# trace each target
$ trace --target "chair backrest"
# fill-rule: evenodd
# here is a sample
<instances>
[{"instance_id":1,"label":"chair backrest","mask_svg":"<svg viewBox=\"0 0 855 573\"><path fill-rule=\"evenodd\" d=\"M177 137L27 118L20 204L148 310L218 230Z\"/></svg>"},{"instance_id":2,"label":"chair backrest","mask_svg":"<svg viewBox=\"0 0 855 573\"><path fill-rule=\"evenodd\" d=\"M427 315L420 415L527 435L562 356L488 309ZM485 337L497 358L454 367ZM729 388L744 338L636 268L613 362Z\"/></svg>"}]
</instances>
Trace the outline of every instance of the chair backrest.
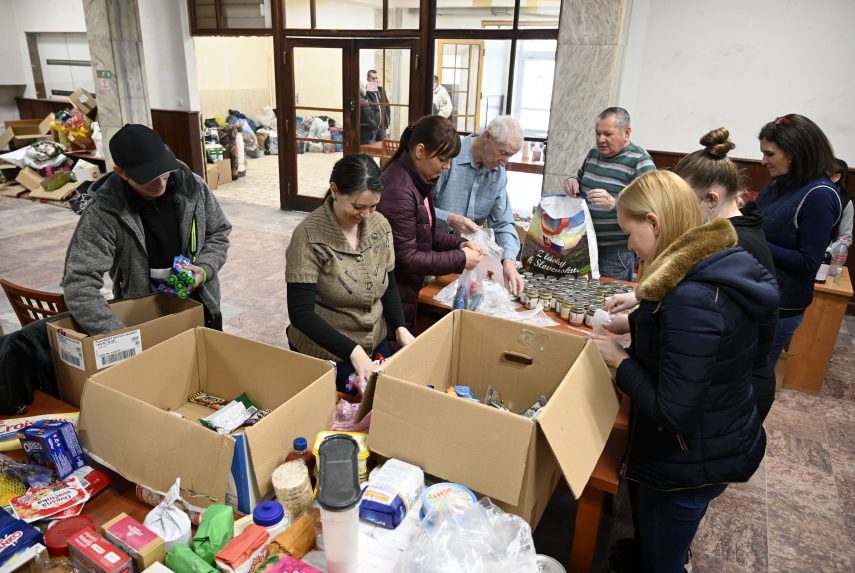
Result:
<instances>
[{"instance_id":1,"label":"chair backrest","mask_svg":"<svg viewBox=\"0 0 855 573\"><path fill-rule=\"evenodd\" d=\"M16 285L4 279L0 279L0 283L20 322L22 327L37 320L64 312L68 310L62 294L35 290Z\"/></svg>"},{"instance_id":2,"label":"chair backrest","mask_svg":"<svg viewBox=\"0 0 855 573\"><path fill-rule=\"evenodd\" d=\"M392 156L398 149L400 144L399 140L382 139L383 149L383 155Z\"/></svg>"}]
</instances>

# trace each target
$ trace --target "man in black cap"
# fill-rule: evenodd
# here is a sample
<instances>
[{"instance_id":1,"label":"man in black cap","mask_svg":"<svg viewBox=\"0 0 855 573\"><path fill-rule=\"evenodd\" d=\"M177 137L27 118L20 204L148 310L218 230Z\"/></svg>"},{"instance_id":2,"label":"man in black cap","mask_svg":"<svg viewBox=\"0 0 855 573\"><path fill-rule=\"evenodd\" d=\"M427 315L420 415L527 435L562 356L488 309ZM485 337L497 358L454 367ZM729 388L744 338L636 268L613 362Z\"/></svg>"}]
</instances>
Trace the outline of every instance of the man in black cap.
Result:
<instances>
[{"instance_id":1,"label":"man in black cap","mask_svg":"<svg viewBox=\"0 0 855 573\"><path fill-rule=\"evenodd\" d=\"M166 282L175 256L183 255L193 262L185 267L193 272L196 279L189 296L204 304L206 326L222 329L218 272L226 260L231 226L205 182L179 161L153 130L143 125L127 124L111 138L109 148L115 165L113 173L106 174L93 183L89 191L91 198L83 213L68 247L62 284L67 305L78 324L91 335L109 332L126 326L111 310L101 291L104 273L108 272L113 282L113 293L116 299L141 296L154 292Z\"/></svg>"}]
</instances>

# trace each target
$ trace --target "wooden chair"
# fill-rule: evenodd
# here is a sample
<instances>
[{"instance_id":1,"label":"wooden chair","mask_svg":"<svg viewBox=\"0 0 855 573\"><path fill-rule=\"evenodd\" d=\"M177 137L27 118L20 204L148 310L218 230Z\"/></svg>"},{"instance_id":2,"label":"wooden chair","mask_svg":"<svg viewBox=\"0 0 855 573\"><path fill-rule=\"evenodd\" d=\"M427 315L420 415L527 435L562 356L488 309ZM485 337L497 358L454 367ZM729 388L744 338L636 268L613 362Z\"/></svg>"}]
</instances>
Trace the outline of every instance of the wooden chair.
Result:
<instances>
[{"instance_id":1,"label":"wooden chair","mask_svg":"<svg viewBox=\"0 0 855 573\"><path fill-rule=\"evenodd\" d=\"M68 311L62 294L35 290L16 285L4 279L0 279L0 283L20 322L22 327L43 318Z\"/></svg>"},{"instance_id":2,"label":"wooden chair","mask_svg":"<svg viewBox=\"0 0 855 573\"><path fill-rule=\"evenodd\" d=\"M398 149L401 141L397 140L383 139L381 143L382 143L382 147L380 161L381 168L385 166L386 163L390 161L392 157Z\"/></svg>"}]
</instances>

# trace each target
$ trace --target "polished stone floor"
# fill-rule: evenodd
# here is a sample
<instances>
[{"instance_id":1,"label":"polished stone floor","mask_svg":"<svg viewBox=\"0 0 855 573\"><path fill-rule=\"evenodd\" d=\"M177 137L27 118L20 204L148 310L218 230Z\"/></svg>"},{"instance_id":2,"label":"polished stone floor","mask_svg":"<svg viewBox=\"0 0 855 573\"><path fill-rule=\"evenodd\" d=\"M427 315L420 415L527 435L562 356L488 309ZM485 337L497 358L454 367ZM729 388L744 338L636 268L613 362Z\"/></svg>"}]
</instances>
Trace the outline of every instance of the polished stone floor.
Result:
<instances>
[{"instance_id":1,"label":"polished stone floor","mask_svg":"<svg viewBox=\"0 0 855 573\"><path fill-rule=\"evenodd\" d=\"M769 436L766 460L750 482L732 486L712 504L694 543L694 572L851 572L855 566L855 357L853 342L855 329L843 324L821 396L812 396L788 390L780 392L765 425ZM226 193L226 186L218 197L233 226L229 259L221 273L223 314L226 332L279 346L287 346L285 327L288 321L284 280L285 251L294 227L302 220L304 214L284 212L242 200L240 193ZM78 217L69 210L19 199L0 198L0 276L26 286L58 292L66 247ZM536 533L537 550L562 558L567 554L575 506L567 496L557 493ZM631 534L625 495L616 496L610 516L604 517L595 571L607 571L604 557L614 540ZM7 333L19 326L5 298L0 296L0 324Z\"/></svg>"}]
</instances>

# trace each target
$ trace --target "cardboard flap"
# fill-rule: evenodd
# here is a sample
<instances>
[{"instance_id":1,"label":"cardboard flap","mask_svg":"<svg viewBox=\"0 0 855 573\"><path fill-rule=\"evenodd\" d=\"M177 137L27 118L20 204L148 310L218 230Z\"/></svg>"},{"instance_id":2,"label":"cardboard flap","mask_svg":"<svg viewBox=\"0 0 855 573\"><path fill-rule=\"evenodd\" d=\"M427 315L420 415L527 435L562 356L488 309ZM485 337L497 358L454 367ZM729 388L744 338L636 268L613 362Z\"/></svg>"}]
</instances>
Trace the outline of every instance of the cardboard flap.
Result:
<instances>
[{"instance_id":1,"label":"cardboard flap","mask_svg":"<svg viewBox=\"0 0 855 573\"><path fill-rule=\"evenodd\" d=\"M564 382L558 387L538 419L538 423L545 434L551 448L574 495L578 499L589 479L601 455L613 427L619 408L619 401L611 381L611 376L599 352L591 341L587 341L586 346L570 369Z\"/></svg>"},{"instance_id":2,"label":"cardboard flap","mask_svg":"<svg viewBox=\"0 0 855 573\"><path fill-rule=\"evenodd\" d=\"M4 148L11 142L14 137L14 131L10 128L7 127L0 136L0 149Z\"/></svg>"},{"instance_id":3,"label":"cardboard flap","mask_svg":"<svg viewBox=\"0 0 855 573\"><path fill-rule=\"evenodd\" d=\"M498 410L419 385L381 374L377 379L368 447L384 456L397 458L422 467L424 471L511 504L518 502L525 473L528 450L535 435L536 425L527 418Z\"/></svg>"},{"instance_id":4,"label":"cardboard flap","mask_svg":"<svg viewBox=\"0 0 855 573\"><path fill-rule=\"evenodd\" d=\"M311 444L318 432L325 430L332 418L336 402L335 370L330 363L306 357L304 358L321 362L329 368L317 381L306 380L307 387L298 393L299 398L290 400L274 410L258 423L245 431L249 447L253 469L260 496L265 497L273 491L271 477L276 468L283 460L285 454L296 437L303 436Z\"/></svg>"},{"instance_id":5,"label":"cardboard flap","mask_svg":"<svg viewBox=\"0 0 855 573\"><path fill-rule=\"evenodd\" d=\"M31 190L30 198L40 198L61 201L71 196L80 185L80 182L70 182L52 191L45 190L40 184L38 189Z\"/></svg>"},{"instance_id":6,"label":"cardboard flap","mask_svg":"<svg viewBox=\"0 0 855 573\"><path fill-rule=\"evenodd\" d=\"M182 495L188 502L204 507L214 502L224 503L234 449L234 439L212 431L195 422L164 414L159 408L127 395L98 380L112 373L108 370L89 379L83 394L78 431L84 447L106 462L131 482L144 485L159 491L166 491L174 482L176 477L181 477ZM140 428L146 428L146 436L141 439ZM203 496L196 492L207 492Z\"/></svg>"}]
</instances>

